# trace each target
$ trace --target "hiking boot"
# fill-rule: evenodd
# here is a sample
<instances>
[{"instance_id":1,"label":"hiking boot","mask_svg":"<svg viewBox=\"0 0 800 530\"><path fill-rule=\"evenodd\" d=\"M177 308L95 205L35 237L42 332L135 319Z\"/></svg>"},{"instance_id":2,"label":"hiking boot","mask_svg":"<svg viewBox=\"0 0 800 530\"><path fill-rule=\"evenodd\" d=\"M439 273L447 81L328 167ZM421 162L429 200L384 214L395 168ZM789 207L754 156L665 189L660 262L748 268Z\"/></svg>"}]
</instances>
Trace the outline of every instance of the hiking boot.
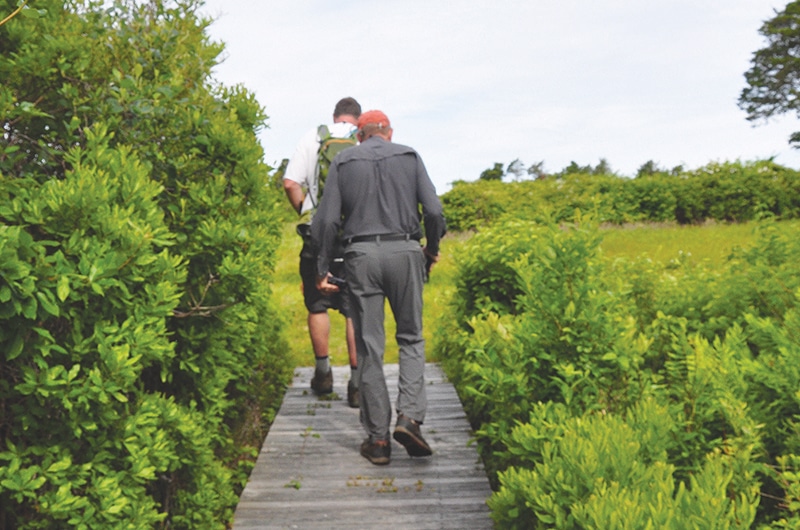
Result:
<instances>
[{"instance_id":1,"label":"hiking boot","mask_svg":"<svg viewBox=\"0 0 800 530\"><path fill-rule=\"evenodd\" d=\"M373 465L386 465L390 463L391 445L388 440L378 440L372 443L369 437L361 444L360 454L369 460Z\"/></svg>"},{"instance_id":2,"label":"hiking boot","mask_svg":"<svg viewBox=\"0 0 800 530\"><path fill-rule=\"evenodd\" d=\"M354 381L350 380L348 383L347 391L347 395L348 405L352 408L360 408L359 395L359 390L355 386Z\"/></svg>"},{"instance_id":3,"label":"hiking boot","mask_svg":"<svg viewBox=\"0 0 800 530\"><path fill-rule=\"evenodd\" d=\"M330 394L333 390L333 376L332 371L330 368L326 375L321 378L318 378L318 374L315 372L310 384L311 388L315 393L319 395Z\"/></svg>"},{"instance_id":4,"label":"hiking boot","mask_svg":"<svg viewBox=\"0 0 800 530\"><path fill-rule=\"evenodd\" d=\"M399 415L393 435L395 440L404 446L409 456L414 457L423 457L432 455L432 450L421 434L419 423L403 415Z\"/></svg>"}]
</instances>

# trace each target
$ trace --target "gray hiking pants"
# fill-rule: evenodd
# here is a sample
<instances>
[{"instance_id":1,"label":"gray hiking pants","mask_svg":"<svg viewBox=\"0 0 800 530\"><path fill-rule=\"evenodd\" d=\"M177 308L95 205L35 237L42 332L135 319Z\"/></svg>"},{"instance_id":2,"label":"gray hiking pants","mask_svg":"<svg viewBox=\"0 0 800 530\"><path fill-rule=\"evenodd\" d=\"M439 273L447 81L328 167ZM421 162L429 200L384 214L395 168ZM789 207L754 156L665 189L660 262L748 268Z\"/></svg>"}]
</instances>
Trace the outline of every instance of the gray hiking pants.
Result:
<instances>
[{"instance_id":1,"label":"gray hiking pants","mask_svg":"<svg viewBox=\"0 0 800 530\"><path fill-rule=\"evenodd\" d=\"M418 241L361 242L349 244L345 253L346 276L351 296L351 314L355 329L358 360L359 387L361 398L360 415L362 424L372 440L388 440L392 415L391 405L383 369L385 344L384 309L387 298L397 323L396 338L399 349L399 375L396 411L419 422L424 421L427 405L424 377L425 358L422 319L423 300L422 295L425 273L425 259Z\"/></svg>"}]
</instances>

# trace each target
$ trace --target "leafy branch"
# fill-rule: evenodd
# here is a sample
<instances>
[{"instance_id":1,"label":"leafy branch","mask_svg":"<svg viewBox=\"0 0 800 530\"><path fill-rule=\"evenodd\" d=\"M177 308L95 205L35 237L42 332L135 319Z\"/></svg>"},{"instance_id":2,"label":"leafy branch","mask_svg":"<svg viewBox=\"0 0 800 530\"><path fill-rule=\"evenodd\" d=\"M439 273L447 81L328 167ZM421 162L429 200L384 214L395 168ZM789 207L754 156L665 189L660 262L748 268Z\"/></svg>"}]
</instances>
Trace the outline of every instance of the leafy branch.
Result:
<instances>
[{"instance_id":1,"label":"leafy branch","mask_svg":"<svg viewBox=\"0 0 800 530\"><path fill-rule=\"evenodd\" d=\"M0 26L4 25L4 24L10 20L22 11L22 10L28 2L28 0L25 0L17 7L18 8L0 22Z\"/></svg>"}]
</instances>

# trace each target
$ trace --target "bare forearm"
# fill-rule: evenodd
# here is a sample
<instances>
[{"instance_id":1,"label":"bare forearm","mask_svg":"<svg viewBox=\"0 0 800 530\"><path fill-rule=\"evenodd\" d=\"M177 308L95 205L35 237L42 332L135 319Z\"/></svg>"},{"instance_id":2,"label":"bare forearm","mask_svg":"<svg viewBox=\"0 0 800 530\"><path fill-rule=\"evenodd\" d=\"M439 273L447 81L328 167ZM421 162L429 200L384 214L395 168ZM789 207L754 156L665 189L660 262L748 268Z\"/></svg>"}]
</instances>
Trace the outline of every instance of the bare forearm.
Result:
<instances>
[{"instance_id":1,"label":"bare forearm","mask_svg":"<svg viewBox=\"0 0 800 530\"><path fill-rule=\"evenodd\" d=\"M298 214L301 212L302 205L304 198L304 193L301 186L296 182L289 180L283 180L284 190L290 203Z\"/></svg>"}]
</instances>

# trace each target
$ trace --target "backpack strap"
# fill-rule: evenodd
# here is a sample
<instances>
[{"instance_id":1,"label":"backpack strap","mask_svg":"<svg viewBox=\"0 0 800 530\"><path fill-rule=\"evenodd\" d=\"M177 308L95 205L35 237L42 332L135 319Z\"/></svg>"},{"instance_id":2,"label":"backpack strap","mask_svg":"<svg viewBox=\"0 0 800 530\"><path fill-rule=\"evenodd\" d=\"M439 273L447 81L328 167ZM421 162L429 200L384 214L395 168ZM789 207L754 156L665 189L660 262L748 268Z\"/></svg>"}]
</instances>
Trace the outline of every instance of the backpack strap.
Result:
<instances>
[{"instance_id":1,"label":"backpack strap","mask_svg":"<svg viewBox=\"0 0 800 530\"><path fill-rule=\"evenodd\" d=\"M311 198L312 208L316 209L318 205L319 195L321 195L319 176L320 170L320 162L319 160L324 144L331 136L329 129L326 124L320 124L317 130L318 141L319 143L317 150L316 175L317 182L316 183L317 193L312 195Z\"/></svg>"},{"instance_id":2,"label":"backpack strap","mask_svg":"<svg viewBox=\"0 0 800 530\"><path fill-rule=\"evenodd\" d=\"M317 192L315 197L312 196L312 206L316 208L323 192L330 164L337 153L346 148L357 145L355 130L349 136L341 138L332 136L327 125L323 124L318 127L319 145L317 155Z\"/></svg>"}]
</instances>

